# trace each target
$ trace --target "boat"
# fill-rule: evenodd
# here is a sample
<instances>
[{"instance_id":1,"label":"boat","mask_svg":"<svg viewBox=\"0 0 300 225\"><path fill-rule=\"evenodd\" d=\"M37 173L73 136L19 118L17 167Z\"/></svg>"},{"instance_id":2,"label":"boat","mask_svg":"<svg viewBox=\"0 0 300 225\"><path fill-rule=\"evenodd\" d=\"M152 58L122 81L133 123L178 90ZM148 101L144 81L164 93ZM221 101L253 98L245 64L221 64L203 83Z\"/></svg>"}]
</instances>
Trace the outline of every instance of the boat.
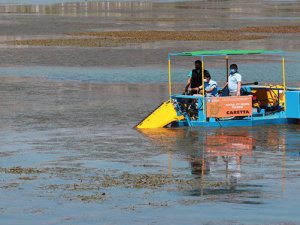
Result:
<instances>
[{"instance_id":1,"label":"boat","mask_svg":"<svg viewBox=\"0 0 300 225\"><path fill-rule=\"evenodd\" d=\"M170 127L225 127L248 126L275 124L299 124L300 118L300 88L286 86L285 57L284 51L276 50L203 50L199 51L183 52L168 53L168 85L169 99L161 104L140 122L135 127L139 129L159 128ZM278 57L281 62L281 66L282 84L274 85L260 85L256 82L249 84L242 84L240 96L227 96L225 90L219 90L221 96L217 97L205 97L204 89L199 95L172 94L171 59L175 57L195 57L201 59L202 63L202 80L204 80L204 65L206 57L224 57L226 64L226 77L228 77L228 68L229 57L236 56L242 57L246 55L257 55Z\"/></svg>"}]
</instances>

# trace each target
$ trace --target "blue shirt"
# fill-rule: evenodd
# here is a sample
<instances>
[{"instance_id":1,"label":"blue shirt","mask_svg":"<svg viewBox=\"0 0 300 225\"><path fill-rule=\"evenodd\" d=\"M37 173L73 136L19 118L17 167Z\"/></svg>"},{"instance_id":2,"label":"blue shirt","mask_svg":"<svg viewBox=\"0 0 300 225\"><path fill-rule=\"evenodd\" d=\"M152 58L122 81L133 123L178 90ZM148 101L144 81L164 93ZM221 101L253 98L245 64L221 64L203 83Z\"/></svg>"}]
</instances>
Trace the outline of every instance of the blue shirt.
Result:
<instances>
[{"instance_id":1,"label":"blue shirt","mask_svg":"<svg viewBox=\"0 0 300 225\"><path fill-rule=\"evenodd\" d=\"M206 93L206 96L209 97L214 97L218 96L217 86L217 82L215 82L215 81L211 79L209 82L204 82L204 86L205 90L206 91L210 90L213 86L214 88L214 90L212 92Z\"/></svg>"}]
</instances>

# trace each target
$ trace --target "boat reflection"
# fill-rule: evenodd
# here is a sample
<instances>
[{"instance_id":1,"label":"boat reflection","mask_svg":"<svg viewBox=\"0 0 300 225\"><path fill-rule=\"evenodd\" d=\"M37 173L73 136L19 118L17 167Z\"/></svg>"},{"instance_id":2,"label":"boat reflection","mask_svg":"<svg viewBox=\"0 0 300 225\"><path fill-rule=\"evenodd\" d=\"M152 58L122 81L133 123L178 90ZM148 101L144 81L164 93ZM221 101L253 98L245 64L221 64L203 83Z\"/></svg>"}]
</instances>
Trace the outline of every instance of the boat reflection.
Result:
<instances>
[{"instance_id":1,"label":"boat reflection","mask_svg":"<svg viewBox=\"0 0 300 225\"><path fill-rule=\"evenodd\" d=\"M163 128L161 129L143 129L139 131L146 136L157 146L162 147L167 151L168 151L170 156L173 154L183 155L190 164L192 174L199 178L205 174L208 174L211 169L211 164L221 159L224 163L226 170L226 175L230 174L231 169L236 176L235 180L239 177L242 158L243 156L252 157L252 151L255 147L255 140L246 133L233 134L235 133L228 134L224 131L208 132L202 132L197 130L181 129L167 129Z\"/></svg>"},{"instance_id":2,"label":"boat reflection","mask_svg":"<svg viewBox=\"0 0 300 225\"><path fill-rule=\"evenodd\" d=\"M157 146L162 147L167 151L169 151L174 154L184 155L186 159L190 162L192 174L201 176L208 173L210 170L210 162L216 161L219 157L225 162L227 170L231 169L231 165L236 164L238 169L240 167L242 156L252 157L252 151L255 147L255 139L245 132L237 134L238 133L233 133L227 134L226 131L218 131L214 132L210 131L206 132L196 130L182 129L168 129L162 128L160 129L144 129L138 130L148 138Z\"/></svg>"},{"instance_id":3,"label":"boat reflection","mask_svg":"<svg viewBox=\"0 0 300 225\"><path fill-rule=\"evenodd\" d=\"M281 178L281 189L283 193L285 188L286 166L287 157L291 157L299 159L299 150L295 149L297 138L293 137L294 130L288 131L283 127L270 126L261 128L215 129L199 130L201 129L145 129L139 131L145 136L155 145L165 150L169 156L168 173L172 176L172 165L179 159L188 162L191 174L191 179L197 180L197 185L192 185L183 191L186 195L196 196L232 194L242 194L248 198L245 202L251 204L259 204L259 198L262 188L260 181L266 177ZM273 154L273 158L267 158L268 154ZM255 174L260 174L259 181ZM279 170L279 173L274 173L274 170ZM218 185L208 185L213 183Z\"/></svg>"},{"instance_id":4,"label":"boat reflection","mask_svg":"<svg viewBox=\"0 0 300 225\"><path fill-rule=\"evenodd\" d=\"M241 135L228 135L222 132L220 134L212 135L206 137L204 148L204 151L206 155L206 158L211 159L208 161L212 161L212 159L216 160L220 157L225 164L226 178L226 182L231 185L235 183L240 179L241 175L241 165L243 156L252 157L252 151L255 147L255 140L251 137L246 136L245 134Z\"/></svg>"}]
</instances>

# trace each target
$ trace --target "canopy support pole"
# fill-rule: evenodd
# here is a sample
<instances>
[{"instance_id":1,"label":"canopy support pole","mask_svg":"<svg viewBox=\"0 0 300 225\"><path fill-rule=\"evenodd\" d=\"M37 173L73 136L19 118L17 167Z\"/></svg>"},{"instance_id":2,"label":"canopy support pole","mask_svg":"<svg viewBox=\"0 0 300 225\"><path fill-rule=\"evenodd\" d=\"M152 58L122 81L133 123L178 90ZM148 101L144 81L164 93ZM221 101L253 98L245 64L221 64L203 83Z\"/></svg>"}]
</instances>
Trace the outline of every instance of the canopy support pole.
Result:
<instances>
[{"instance_id":1,"label":"canopy support pole","mask_svg":"<svg viewBox=\"0 0 300 225\"><path fill-rule=\"evenodd\" d=\"M171 101L172 90L171 77L171 58L169 54L168 57L168 78L169 88L168 86L169 90L169 100Z\"/></svg>"},{"instance_id":2,"label":"canopy support pole","mask_svg":"<svg viewBox=\"0 0 300 225\"><path fill-rule=\"evenodd\" d=\"M226 61L226 82L228 82L229 66L229 57L227 56L225 57Z\"/></svg>"},{"instance_id":3,"label":"canopy support pole","mask_svg":"<svg viewBox=\"0 0 300 225\"><path fill-rule=\"evenodd\" d=\"M283 99L284 107L284 111L286 111L286 92L285 94L286 90L286 81L285 66L285 60L283 55L282 57L282 69L283 85Z\"/></svg>"},{"instance_id":4,"label":"canopy support pole","mask_svg":"<svg viewBox=\"0 0 300 225\"><path fill-rule=\"evenodd\" d=\"M206 115L205 117L206 111L205 113L206 109L206 104L205 95L205 91L204 76L204 58L202 55L202 95L203 99L202 97L203 101L202 99L203 103L203 122L206 122Z\"/></svg>"}]
</instances>

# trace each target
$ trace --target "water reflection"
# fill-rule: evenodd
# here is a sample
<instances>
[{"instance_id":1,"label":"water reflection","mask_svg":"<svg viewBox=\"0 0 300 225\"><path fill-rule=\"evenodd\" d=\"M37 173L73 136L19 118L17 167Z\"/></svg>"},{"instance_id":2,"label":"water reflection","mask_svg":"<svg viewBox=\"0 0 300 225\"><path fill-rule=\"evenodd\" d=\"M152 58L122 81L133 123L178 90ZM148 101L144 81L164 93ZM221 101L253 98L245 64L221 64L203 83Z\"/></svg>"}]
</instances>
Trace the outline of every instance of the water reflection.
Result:
<instances>
[{"instance_id":1,"label":"water reflection","mask_svg":"<svg viewBox=\"0 0 300 225\"><path fill-rule=\"evenodd\" d=\"M37 14L52 14L66 16L96 16L114 16L118 17L123 15L134 16L133 22L137 17L140 18L151 19L146 15L154 15L158 9L163 10L164 14L156 14L160 18L175 19L180 21L191 20L196 22L195 15L191 17L189 12L193 11L197 12L201 12L201 19L205 18L207 20L215 20L216 9L221 18L245 20L265 20L275 15L278 19L287 18L288 20L299 19L299 7L296 2L285 5L280 2L272 1L268 4L275 6L271 8L266 5L262 5L259 1L251 4L251 7L245 7L244 2L230 1L226 1L226 3L218 1L210 1L205 3L194 1L171 1L165 0L149 2L150 1L87 1L73 0L72 2L56 1L39 1L26 2L23 4L7 4L3 3L0 6L0 13ZM168 19L167 23L170 22L176 23L176 21L169 21ZM153 19L157 19L157 17L152 17ZM185 15L181 17L181 19L179 15Z\"/></svg>"},{"instance_id":2,"label":"water reflection","mask_svg":"<svg viewBox=\"0 0 300 225\"><path fill-rule=\"evenodd\" d=\"M123 15L120 13L116 13L115 11L126 9L132 9L137 8L141 9L146 8L151 8L154 3L146 2L106 2L108 1L102 2L90 2L85 1L81 2L64 3L64 2L53 4L41 4L31 5L27 4L11 5L4 5L0 6L0 13L36 14L52 14L66 16L91 16L95 15L100 16L118 16L116 17Z\"/></svg>"},{"instance_id":3,"label":"water reflection","mask_svg":"<svg viewBox=\"0 0 300 225\"><path fill-rule=\"evenodd\" d=\"M287 162L292 156L292 160L299 160L299 143L295 139L295 134L299 136L297 127L271 126L269 127L239 128L238 130L234 128L222 129L159 129L155 130L149 129L139 131L150 139L154 144L163 148L168 152L169 160L173 160L177 157L185 160L189 164L191 176L198 181L197 185L192 185L183 190L183 194L194 196L223 196L223 201L237 201L248 204L261 204L260 198L263 194L261 189L268 183L267 179L276 180L282 180L278 183L283 193L285 189L285 179L287 175L286 171L290 169ZM238 198L228 199L228 194L232 194ZM173 163L169 162L169 166ZM172 171L171 167L168 171Z\"/></svg>"},{"instance_id":4,"label":"water reflection","mask_svg":"<svg viewBox=\"0 0 300 225\"><path fill-rule=\"evenodd\" d=\"M214 135L205 136L206 140L204 145L203 152L205 152L206 156L209 160L208 161L216 161L220 159L224 162L225 166L226 176L226 183L231 185L236 184L241 177L241 169L242 157L245 156L252 157L252 151L255 147L255 140L251 137L246 136L246 134L238 135L228 135L224 132L221 132Z\"/></svg>"},{"instance_id":5,"label":"water reflection","mask_svg":"<svg viewBox=\"0 0 300 225\"><path fill-rule=\"evenodd\" d=\"M183 129L166 129L147 129L139 130L140 132L152 140L156 145L164 148L168 151L170 151L176 154L185 154L186 159L191 163L192 174L200 176L209 172L211 163L220 159L225 162L227 170L234 167L240 170L241 160L243 156L252 157L252 150L255 149L255 144L256 140L248 133L244 132L238 134L232 133L227 135L226 130L206 131L208 132L195 130ZM187 148L192 145L192 149Z\"/></svg>"}]
</instances>

